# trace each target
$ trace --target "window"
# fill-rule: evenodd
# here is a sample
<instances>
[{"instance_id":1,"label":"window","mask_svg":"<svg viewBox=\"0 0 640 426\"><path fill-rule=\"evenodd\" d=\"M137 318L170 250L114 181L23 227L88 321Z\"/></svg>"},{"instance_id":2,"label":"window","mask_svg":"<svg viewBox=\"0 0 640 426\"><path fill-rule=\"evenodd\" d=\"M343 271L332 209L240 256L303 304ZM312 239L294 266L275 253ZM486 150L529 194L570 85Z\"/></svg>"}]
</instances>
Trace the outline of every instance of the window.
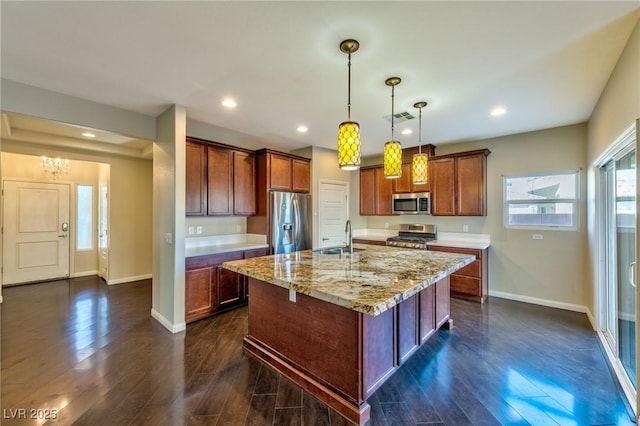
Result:
<instances>
[{"instance_id":1,"label":"window","mask_svg":"<svg viewBox=\"0 0 640 426\"><path fill-rule=\"evenodd\" d=\"M537 175L504 176L504 219L506 227L513 227L575 229L577 225L578 203L578 191L579 171L562 173Z\"/></svg>"},{"instance_id":2,"label":"window","mask_svg":"<svg viewBox=\"0 0 640 426\"><path fill-rule=\"evenodd\" d=\"M89 185L77 185L77 250L89 250L93 249L93 186Z\"/></svg>"}]
</instances>

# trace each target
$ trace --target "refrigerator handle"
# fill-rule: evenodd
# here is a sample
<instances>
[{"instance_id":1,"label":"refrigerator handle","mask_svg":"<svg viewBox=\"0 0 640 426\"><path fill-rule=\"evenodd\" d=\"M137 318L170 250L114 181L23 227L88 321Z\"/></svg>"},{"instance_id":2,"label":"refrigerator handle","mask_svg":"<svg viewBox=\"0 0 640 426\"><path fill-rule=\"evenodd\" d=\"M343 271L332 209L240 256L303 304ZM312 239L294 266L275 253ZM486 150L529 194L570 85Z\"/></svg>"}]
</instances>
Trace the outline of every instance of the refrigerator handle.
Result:
<instances>
[{"instance_id":1,"label":"refrigerator handle","mask_svg":"<svg viewBox=\"0 0 640 426\"><path fill-rule=\"evenodd\" d=\"M300 233L299 224L299 209L297 197L294 195L292 198L292 215L293 231L292 233L294 246L294 250L298 252L300 244L299 241L299 231Z\"/></svg>"}]
</instances>

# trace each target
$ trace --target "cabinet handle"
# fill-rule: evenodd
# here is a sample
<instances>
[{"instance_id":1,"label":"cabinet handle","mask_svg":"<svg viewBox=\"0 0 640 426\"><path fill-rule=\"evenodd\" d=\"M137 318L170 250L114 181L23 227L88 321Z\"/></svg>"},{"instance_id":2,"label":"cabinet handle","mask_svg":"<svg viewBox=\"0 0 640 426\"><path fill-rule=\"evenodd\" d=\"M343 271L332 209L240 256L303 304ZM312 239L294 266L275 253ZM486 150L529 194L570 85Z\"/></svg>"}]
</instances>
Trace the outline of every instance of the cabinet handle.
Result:
<instances>
[{"instance_id":1,"label":"cabinet handle","mask_svg":"<svg viewBox=\"0 0 640 426\"><path fill-rule=\"evenodd\" d=\"M628 268L628 279L630 284L635 288L636 288L635 277L635 273L634 275L636 263L635 261L633 262L631 262Z\"/></svg>"}]
</instances>

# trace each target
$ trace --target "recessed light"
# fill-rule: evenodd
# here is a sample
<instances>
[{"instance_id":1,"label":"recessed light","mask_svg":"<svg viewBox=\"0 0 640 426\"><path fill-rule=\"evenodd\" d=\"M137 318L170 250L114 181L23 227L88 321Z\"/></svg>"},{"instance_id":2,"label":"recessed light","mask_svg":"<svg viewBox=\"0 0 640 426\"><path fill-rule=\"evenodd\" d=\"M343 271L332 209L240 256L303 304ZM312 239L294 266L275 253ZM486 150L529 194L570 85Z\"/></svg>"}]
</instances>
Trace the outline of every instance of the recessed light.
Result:
<instances>
[{"instance_id":1,"label":"recessed light","mask_svg":"<svg viewBox=\"0 0 640 426\"><path fill-rule=\"evenodd\" d=\"M304 125L301 125L297 127L297 132L301 133L305 133L308 132L308 128Z\"/></svg>"},{"instance_id":2,"label":"recessed light","mask_svg":"<svg viewBox=\"0 0 640 426\"><path fill-rule=\"evenodd\" d=\"M408 135L412 134L412 130L410 129L405 129L400 132L404 135Z\"/></svg>"},{"instance_id":3,"label":"recessed light","mask_svg":"<svg viewBox=\"0 0 640 426\"><path fill-rule=\"evenodd\" d=\"M490 113L492 117L493 116L499 116L504 115L507 111L504 107L500 106L493 108Z\"/></svg>"},{"instance_id":4,"label":"recessed light","mask_svg":"<svg viewBox=\"0 0 640 426\"><path fill-rule=\"evenodd\" d=\"M89 132L83 132L82 135L83 137L90 138L94 138L97 136L93 133Z\"/></svg>"},{"instance_id":5,"label":"recessed light","mask_svg":"<svg viewBox=\"0 0 640 426\"><path fill-rule=\"evenodd\" d=\"M226 98L220 103L224 106L228 108L235 108L237 105L235 101L233 99L229 98Z\"/></svg>"}]
</instances>

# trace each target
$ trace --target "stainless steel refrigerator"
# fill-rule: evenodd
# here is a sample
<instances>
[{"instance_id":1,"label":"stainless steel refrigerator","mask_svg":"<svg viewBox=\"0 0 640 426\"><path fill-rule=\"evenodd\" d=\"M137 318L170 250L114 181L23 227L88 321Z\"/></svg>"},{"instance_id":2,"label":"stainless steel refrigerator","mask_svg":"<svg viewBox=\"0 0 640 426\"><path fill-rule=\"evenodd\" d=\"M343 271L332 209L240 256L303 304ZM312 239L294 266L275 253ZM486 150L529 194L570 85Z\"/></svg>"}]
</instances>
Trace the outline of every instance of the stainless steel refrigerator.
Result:
<instances>
[{"instance_id":1,"label":"stainless steel refrigerator","mask_svg":"<svg viewBox=\"0 0 640 426\"><path fill-rule=\"evenodd\" d=\"M284 192L271 192L269 201L270 215L270 222L269 226L271 250L272 254L290 253L296 251L310 249L312 245L311 207L311 196L307 194Z\"/></svg>"}]
</instances>

